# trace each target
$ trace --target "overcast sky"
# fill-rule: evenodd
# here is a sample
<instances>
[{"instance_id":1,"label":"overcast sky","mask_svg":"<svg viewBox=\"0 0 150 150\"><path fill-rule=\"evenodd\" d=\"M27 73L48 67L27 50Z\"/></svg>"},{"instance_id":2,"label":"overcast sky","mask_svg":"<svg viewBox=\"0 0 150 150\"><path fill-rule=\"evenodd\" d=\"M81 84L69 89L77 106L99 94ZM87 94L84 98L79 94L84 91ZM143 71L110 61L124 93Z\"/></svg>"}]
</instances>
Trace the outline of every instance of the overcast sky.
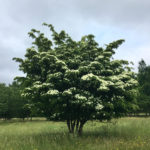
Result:
<instances>
[{"instance_id":1,"label":"overcast sky","mask_svg":"<svg viewBox=\"0 0 150 150\"><path fill-rule=\"evenodd\" d=\"M43 22L53 24L57 31L64 30L71 35L73 39L78 40L84 35L90 34L94 34L97 40L101 46L108 43L121 38L125 39L127 41L117 50L116 59L125 59L131 61L135 63L134 67L137 68L139 61L143 58L149 66L150 64L150 0L104 0L106 1L98 0L0 0L0 82L7 83L7 84L12 82L14 77L17 76L23 75L18 69L18 64L11 59L14 57L23 57L27 48L31 46L31 40L27 34L32 28L42 30L45 32L49 32L42 25Z\"/></svg>"}]
</instances>

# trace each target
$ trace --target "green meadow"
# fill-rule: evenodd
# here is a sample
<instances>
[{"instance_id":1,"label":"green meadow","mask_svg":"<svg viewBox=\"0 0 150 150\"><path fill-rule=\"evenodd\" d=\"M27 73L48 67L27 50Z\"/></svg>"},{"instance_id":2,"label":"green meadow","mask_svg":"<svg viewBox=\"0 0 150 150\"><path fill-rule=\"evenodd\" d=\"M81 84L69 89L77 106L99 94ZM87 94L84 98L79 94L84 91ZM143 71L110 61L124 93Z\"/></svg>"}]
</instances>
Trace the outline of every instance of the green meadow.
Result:
<instances>
[{"instance_id":1,"label":"green meadow","mask_svg":"<svg viewBox=\"0 0 150 150\"><path fill-rule=\"evenodd\" d=\"M121 118L123 119L113 120L109 123L102 123L98 121L90 121L84 125L83 134L80 138L75 134L73 135L68 133L67 127L64 122L54 122L42 120L24 121L15 120L9 121L0 121L0 150L150 150L150 118Z\"/></svg>"}]
</instances>

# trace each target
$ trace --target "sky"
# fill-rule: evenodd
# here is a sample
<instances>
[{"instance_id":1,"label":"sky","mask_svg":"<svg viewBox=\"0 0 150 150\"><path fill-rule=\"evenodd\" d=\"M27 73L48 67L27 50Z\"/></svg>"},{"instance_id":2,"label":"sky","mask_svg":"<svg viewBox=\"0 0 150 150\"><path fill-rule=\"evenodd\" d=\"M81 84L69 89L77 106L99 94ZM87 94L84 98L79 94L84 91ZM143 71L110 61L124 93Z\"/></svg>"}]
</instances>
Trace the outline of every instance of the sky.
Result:
<instances>
[{"instance_id":1,"label":"sky","mask_svg":"<svg viewBox=\"0 0 150 150\"><path fill-rule=\"evenodd\" d=\"M115 59L123 59L134 62L135 73L137 71L138 63L143 57L147 65L150 65L150 0L104 0L106 1L98 0L0 0L0 83L11 84L15 76L23 76L24 74L19 71L18 63L12 60L13 57L18 57L23 58L27 48L31 47L32 40L29 38L27 33L33 28L43 31L48 36L50 36L48 29L41 25L44 22L51 24L55 27L56 31L64 30L75 40L80 40L82 36L90 34L94 34L97 42L102 46L116 40L121 39L125 39L125 43L119 47L116 51Z\"/></svg>"}]
</instances>

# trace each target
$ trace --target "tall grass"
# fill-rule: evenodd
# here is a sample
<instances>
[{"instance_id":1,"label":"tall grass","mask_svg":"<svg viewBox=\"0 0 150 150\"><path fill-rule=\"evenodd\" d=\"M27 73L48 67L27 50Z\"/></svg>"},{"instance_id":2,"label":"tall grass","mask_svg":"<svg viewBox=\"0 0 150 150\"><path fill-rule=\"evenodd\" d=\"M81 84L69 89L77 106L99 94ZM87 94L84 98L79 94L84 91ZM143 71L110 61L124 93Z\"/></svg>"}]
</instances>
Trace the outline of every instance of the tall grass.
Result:
<instances>
[{"instance_id":1,"label":"tall grass","mask_svg":"<svg viewBox=\"0 0 150 150\"><path fill-rule=\"evenodd\" d=\"M80 138L76 135L72 135L68 134L67 128L65 123L61 122L51 122L40 120L42 121L27 121L23 122L15 121L8 122L0 121L0 150L150 150L150 118L125 118L117 120L113 120L112 123L102 123L95 121L92 122L90 121L85 125L83 134Z\"/></svg>"}]
</instances>

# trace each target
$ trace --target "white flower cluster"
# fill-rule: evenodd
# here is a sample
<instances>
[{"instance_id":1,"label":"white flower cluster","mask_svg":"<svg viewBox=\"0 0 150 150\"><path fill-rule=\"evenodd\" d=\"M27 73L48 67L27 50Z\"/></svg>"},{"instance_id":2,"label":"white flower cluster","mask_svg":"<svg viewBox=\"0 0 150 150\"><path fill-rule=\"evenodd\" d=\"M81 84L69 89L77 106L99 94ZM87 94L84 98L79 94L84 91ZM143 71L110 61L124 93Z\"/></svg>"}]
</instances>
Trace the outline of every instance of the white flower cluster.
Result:
<instances>
[{"instance_id":1,"label":"white flower cluster","mask_svg":"<svg viewBox=\"0 0 150 150\"><path fill-rule=\"evenodd\" d=\"M100 65L101 64L97 61L94 61L90 63L90 66Z\"/></svg>"},{"instance_id":2,"label":"white flower cluster","mask_svg":"<svg viewBox=\"0 0 150 150\"><path fill-rule=\"evenodd\" d=\"M93 95L92 95L89 97L88 98L89 101L93 101L93 99L95 99Z\"/></svg>"},{"instance_id":3,"label":"white flower cluster","mask_svg":"<svg viewBox=\"0 0 150 150\"><path fill-rule=\"evenodd\" d=\"M48 52L39 52L41 53L39 54L43 56L48 54Z\"/></svg>"},{"instance_id":4,"label":"white flower cluster","mask_svg":"<svg viewBox=\"0 0 150 150\"><path fill-rule=\"evenodd\" d=\"M100 55L96 58L101 59L105 58L104 57L103 55Z\"/></svg>"},{"instance_id":5,"label":"white flower cluster","mask_svg":"<svg viewBox=\"0 0 150 150\"><path fill-rule=\"evenodd\" d=\"M41 57L38 55L34 55L33 58L35 59L39 59Z\"/></svg>"},{"instance_id":6,"label":"white flower cluster","mask_svg":"<svg viewBox=\"0 0 150 150\"><path fill-rule=\"evenodd\" d=\"M112 54L112 52L105 51L102 53L106 56L111 56Z\"/></svg>"},{"instance_id":7,"label":"white flower cluster","mask_svg":"<svg viewBox=\"0 0 150 150\"><path fill-rule=\"evenodd\" d=\"M85 100L86 102L87 98L86 97L79 94L76 94L75 97L77 100L83 100L84 101Z\"/></svg>"},{"instance_id":8,"label":"white flower cluster","mask_svg":"<svg viewBox=\"0 0 150 150\"><path fill-rule=\"evenodd\" d=\"M53 55L49 54L46 55L52 60L56 61L57 59L57 57Z\"/></svg>"},{"instance_id":9,"label":"white flower cluster","mask_svg":"<svg viewBox=\"0 0 150 150\"><path fill-rule=\"evenodd\" d=\"M108 87L101 85L99 88L100 91L108 91L110 89Z\"/></svg>"},{"instance_id":10,"label":"white flower cluster","mask_svg":"<svg viewBox=\"0 0 150 150\"><path fill-rule=\"evenodd\" d=\"M117 76L112 76L108 78L114 83L114 87L117 88L124 90L126 86L127 87L132 86L132 85L136 85L137 83L138 82L130 77L132 74L129 72L125 72ZM123 82L124 79L126 82Z\"/></svg>"},{"instance_id":11,"label":"white flower cluster","mask_svg":"<svg viewBox=\"0 0 150 150\"><path fill-rule=\"evenodd\" d=\"M50 85L50 83L44 83L43 82L42 87L49 87Z\"/></svg>"},{"instance_id":12,"label":"white flower cluster","mask_svg":"<svg viewBox=\"0 0 150 150\"><path fill-rule=\"evenodd\" d=\"M37 53L35 49L33 48L29 48L26 50L33 53Z\"/></svg>"},{"instance_id":13,"label":"white flower cluster","mask_svg":"<svg viewBox=\"0 0 150 150\"><path fill-rule=\"evenodd\" d=\"M136 80L132 79L130 79L125 85L125 87L129 87L135 85L139 84L138 83Z\"/></svg>"},{"instance_id":14,"label":"white flower cluster","mask_svg":"<svg viewBox=\"0 0 150 150\"><path fill-rule=\"evenodd\" d=\"M44 56L44 57L41 58L42 62L47 61L49 61L49 57Z\"/></svg>"},{"instance_id":15,"label":"white flower cluster","mask_svg":"<svg viewBox=\"0 0 150 150\"><path fill-rule=\"evenodd\" d=\"M79 70L75 70L71 69L72 70L68 69L66 72L67 75L77 74L75 75L79 74Z\"/></svg>"},{"instance_id":16,"label":"white flower cluster","mask_svg":"<svg viewBox=\"0 0 150 150\"><path fill-rule=\"evenodd\" d=\"M109 79L114 82L117 82L119 80L118 76L110 76Z\"/></svg>"},{"instance_id":17,"label":"white flower cluster","mask_svg":"<svg viewBox=\"0 0 150 150\"><path fill-rule=\"evenodd\" d=\"M115 84L111 81L106 81L106 80L95 75L91 73L83 76L82 77L81 79L83 80L90 81L91 78L95 78L96 80L100 82L100 86L98 90L103 91L108 91L109 90L109 86L113 86Z\"/></svg>"},{"instance_id":18,"label":"white flower cluster","mask_svg":"<svg viewBox=\"0 0 150 150\"><path fill-rule=\"evenodd\" d=\"M62 93L64 96L68 95L72 95L72 92L77 90L75 89L77 88L73 87L71 88L66 90Z\"/></svg>"},{"instance_id":19,"label":"white flower cluster","mask_svg":"<svg viewBox=\"0 0 150 150\"><path fill-rule=\"evenodd\" d=\"M115 87L120 89L124 90L125 86L125 83L120 80L119 81L115 83Z\"/></svg>"},{"instance_id":20,"label":"white flower cluster","mask_svg":"<svg viewBox=\"0 0 150 150\"><path fill-rule=\"evenodd\" d=\"M22 92L21 97L27 97L31 94L27 93L23 93Z\"/></svg>"},{"instance_id":21,"label":"white flower cluster","mask_svg":"<svg viewBox=\"0 0 150 150\"><path fill-rule=\"evenodd\" d=\"M122 96L117 96L112 99L114 100L124 100L124 97Z\"/></svg>"},{"instance_id":22,"label":"white flower cluster","mask_svg":"<svg viewBox=\"0 0 150 150\"><path fill-rule=\"evenodd\" d=\"M25 88L25 91L30 91L31 89L32 88L29 87Z\"/></svg>"},{"instance_id":23,"label":"white flower cluster","mask_svg":"<svg viewBox=\"0 0 150 150\"><path fill-rule=\"evenodd\" d=\"M116 68L115 71L117 73L119 73L121 70L121 68Z\"/></svg>"},{"instance_id":24,"label":"white flower cluster","mask_svg":"<svg viewBox=\"0 0 150 150\"><path fill-rule=\"evenodd\" d=\"M91 101L87 101L86 103L87 105L91 105L93 103Z\"/></svg>"},{"instance_id":25,"label":"white flower cluster","mask_svg":"<svg viewBox=\"0 0 150 150\"><path fill-rule=\"evenodd\" d=\"M89 67L87 66L83 66L79 67L79 72L84 71L88 71L89 69Z\"/></svg>"},{"instance_id":26,"label":"white flower cluster","mask_svg":"<svg viewBox=\"0 0 150 150\"><path fill-rule=\"evenodd\" d=\"M49 80L54 78L58 78L62 76L62 73L60 72L56 72L58 73L49 74L48 77Z\"/></svg>"},{"instance_id":27,"label":"white flower cluster","mask_svg":"<svg viewBox=\"0 0 150 150\"><path fill-rule=\"evenodd\" d=\"M104 106L100 104L98 104L95 108L96 110L100 110L103 109Z\"/></svg>"},{"instance_id":28,"label":"white flower cluster","mask_svg":"<svg viewBox=\"0 0 150 150\"><path fill-rule=\"evenodd\" d=\"M66 90L62 93L64 96L68 95L72 95L72 91L69 89L67 90Z\"/></svg>"},{"instance_id":29,"label":"white flower cluster","mask_svg":"<svg viewBox=\"0 0 150 150\"><path fill-rule=\"evenodd\" d=\"M57 58L56 64L60 64L61 65L66 66L65 62L61 60L58 60Z\"/></svg>"},{"instance_id":30,"label":"white flower cluster","mask_svg":"<svg viewBox=\"0 0 150 150\"><path fill-rule=\"evenodd\" d=\"M129 84L138 84L138 82L134 79L130 79L129 82Z\"/></svg>"},{"instance_id":31,"label":"white flower cluster","mask_svg":"<svg viewBox=\"0 0 150 150\"><path fill-rule=\"evenodd\" d=\"M110 81L106 81L102 79L99 79L99 80L101 83L99 89L101 91L108 91L109 90L109 86L114 84Z\"/></svg>"},{"instance_id":32,"label":"white flower cluster","mask_svg":"<svg viewBox=\"0 0 150 150\"><path fill-rule=\"evenodd\" d=\"M120 60L113 60L111 63L111 64L116 66L120 66Z\"/></svg>"},{"instance_id":33,"label":"white flower cluster","mask_svg":"<svg viewBox=\"0 0 150 150\"><path fill-rule=\"evenodd\" d=\"M81 79L83 80L87 80L88 81L92 78L97 78L95 79L99 80L98 76L95 75L91 73L83 76L82 77Z\"/></svg>"},{"instance_id":34,"label":"white flower cluster","mask_svg":"<svg viewBox=\"0 0 150 150\"><path fill-rule=\"evenodd\" d=\"M42 83L40 81L36 81L33 85L32 89L33 88L34 89L38 89L42 88Z\"/></svg>"},{"instance_id":35,"label":"white flower cluster","mask_svg":"<svg viewBox=\"0 0 150 150\"><path fill-rule=\"evenodd\" d=\"M49 95L53 95L52 96L60 94L59 93L59 91L57 90L50 90L45 94Z\"/></svg>"},{"instance_id":36,"label":"white flower cluster","mask_svg":"<svg viewBox=\"0 0 150 150\"><path fill-rule=\"evenodd\" d=\"M126 79L126 80L130 79L130 74L123 72L125 73L123 73L120 75L119 76L120 79Z\"/></svg>"},{"instance_id":37,"label":"white flower cluster","mask_svg":"<svg viewBox=\"0 0 150 150\"><path fill-rule=\"evenodd\" d=\"M56 62L58 60L56 56L52 55L48 52L40 52L40 55L42 59L43 62L44 58L46 60L51 61L54 62L52 61Z\"/></svg>"},{"instance_id":38,"label":"white flower cluster","mask_svg":"<svg viewBox=\"0 0 150 150\"><path fill-rule=\"evenodd\" d=\"M43 87L41 86L43 85L40 85L36 84L32 87L38 89Z\"/></svg>"},{"instance_id":39,"label":"white flower cluster","mask_svg":"<svg viewBox=\"0 0 150 150\"><path fill-rule=\"evenodd\" d=\"M113 71L109 69L107 69L106 72L109 73L113 73Z\"/></svg>"}]
</instances>

